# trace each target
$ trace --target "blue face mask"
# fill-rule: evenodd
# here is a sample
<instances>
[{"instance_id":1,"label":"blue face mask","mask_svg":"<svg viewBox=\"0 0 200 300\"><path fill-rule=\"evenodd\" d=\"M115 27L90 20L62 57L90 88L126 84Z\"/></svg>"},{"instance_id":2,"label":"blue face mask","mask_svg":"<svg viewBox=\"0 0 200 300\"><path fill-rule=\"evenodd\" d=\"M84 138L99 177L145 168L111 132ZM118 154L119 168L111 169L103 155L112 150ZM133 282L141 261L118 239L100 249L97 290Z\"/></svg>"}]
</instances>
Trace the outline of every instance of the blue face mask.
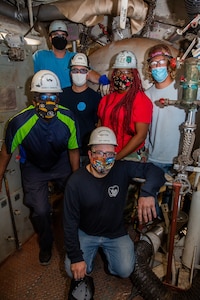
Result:
<instances>
[{"instance_id":1,"label":"blue face mask","mask_svg":"<svg viewBox=\"0 0 200 300\"><path fill-rule=\"evenodd\" d=\"M164 81L167 78L168 74L167 68L166 66L164 67L160 67L152 69L151 72L152 76L155 80L156 81L160 83Z\"/></svg>"}]
</instances>

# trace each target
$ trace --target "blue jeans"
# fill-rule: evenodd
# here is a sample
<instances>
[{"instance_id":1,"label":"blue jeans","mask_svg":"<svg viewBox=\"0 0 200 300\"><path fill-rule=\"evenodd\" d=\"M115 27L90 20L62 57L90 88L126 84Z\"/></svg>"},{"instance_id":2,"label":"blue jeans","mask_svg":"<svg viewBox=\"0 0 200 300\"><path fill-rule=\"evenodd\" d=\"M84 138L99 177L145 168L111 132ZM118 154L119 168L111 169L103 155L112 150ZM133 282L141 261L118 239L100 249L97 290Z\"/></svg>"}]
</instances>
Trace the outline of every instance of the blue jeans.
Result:
<instances>
[{"instance_id":1,"label":"blue jeans","mask_svg":"<svg viewBox=\"0 0 200 300\"><path fill-rule=\"evenodd\" d=\"M99 247L101 247L107 259L108 265L108 269L111 274L119 276L123 278L128 278L133 271L135 262L134 248L134 244L129 235L127 235L117 238L112 239L104 237L87 235L87 234L80 230L79 231L79 235L80 247L83 252L83 258L87 265L87 274L91 273L93 269L94 259L98 251ZM66 254L65 263L65 268L67 273L69 277L73 277L70 267L72 263Z\"/></svg>"},{"instance_id":2,"label":"blue jeans","mask_svg":"<svg viewBox=\"0 0 200 300\"><path fill-rule=\"evenodd\" d=\"M173 164L169 164L161 163L151 162L158 167L159 167L166 173L170 175L171 175L170 169L171 170L173 166Z\"/></svg>"}]
</instances>

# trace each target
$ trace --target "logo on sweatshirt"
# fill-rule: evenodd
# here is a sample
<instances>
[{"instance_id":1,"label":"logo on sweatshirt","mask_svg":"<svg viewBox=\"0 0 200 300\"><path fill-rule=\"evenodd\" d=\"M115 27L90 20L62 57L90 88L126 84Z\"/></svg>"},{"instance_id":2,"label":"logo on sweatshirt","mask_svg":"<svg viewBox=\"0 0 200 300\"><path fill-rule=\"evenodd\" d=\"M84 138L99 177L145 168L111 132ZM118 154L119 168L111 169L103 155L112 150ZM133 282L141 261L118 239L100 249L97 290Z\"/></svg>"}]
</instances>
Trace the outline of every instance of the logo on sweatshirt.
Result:
<instances>
[{"instance_id":1,"label":"logo on sweatshirt","mask_svg":"<svg viewBox=\"0 0 200 300\"><path fill-rule=\"evenodd\" d=\"M110 197L116 197L118 195L119 191L119 186L115 185L108 188L108 193Z\"/></svg>"}]
</instances>

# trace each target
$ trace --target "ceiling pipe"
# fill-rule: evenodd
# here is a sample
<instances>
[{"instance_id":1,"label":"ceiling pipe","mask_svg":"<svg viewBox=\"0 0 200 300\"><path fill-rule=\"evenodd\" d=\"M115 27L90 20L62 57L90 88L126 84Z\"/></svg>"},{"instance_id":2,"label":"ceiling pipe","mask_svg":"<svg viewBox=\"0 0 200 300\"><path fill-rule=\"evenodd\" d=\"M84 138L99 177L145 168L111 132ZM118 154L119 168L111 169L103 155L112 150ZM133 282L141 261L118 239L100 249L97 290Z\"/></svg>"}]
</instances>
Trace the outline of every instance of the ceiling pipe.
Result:
<instances>
[{"instance_id":1,"label":"ceiling pipe","mask_svg":"<svg viewBox=\"0 0 200 300\"><path fill-rule=\"evenodd\" d=\"M196 15L200 13L200 0L185 0L185 5L188 16L190 20L190 21L195 18Z\"/></svg>"},{"instance_id":2,"label":"ceiling pipe","mask_svg":"<svg viewBox=\"0 0 200 300\"><path fill-rule=\"evenodd\" d=\"M2 15L15 19L20 20L18 21L30 22L30 13L32 19L36 19L40 21L52 21L56 19L66 19L66 17L53 5L47 4L43 4L38 6L34 6L30 11L30 7L29 7L29 9L25 8L19 11L18 12L17 8L1 0L0 1L0 11ZM30 6L30 3L29 2L29 6Z\"/></svg>"},{"instance_id":3,"label":"ceiling pipe","mask_svg":"<svg viewBox=\"0 0 200 300\"><path fill-rule=\"evenodd\" d=\"M18 19L17 16L17 11L16 7L13 6L1 0L0 3L0 11L2 15L9 17L13 19Z\"/></svg>"},{"instance_id":4,"label":"ceiling pipe","mask_svg":"<svg viewBox=\"0 0 200 300\"><path fill-rule=\"evenodd\" d=\"M19 20L3 15L0 12L0 32L9 33L14 33L18 34L19 33L23 35L29 30L29 24L22 22L19 21Z\"/></svg>"},{"instance_id":5,"label":"ceiling pipe","mask_svg":"<svg viewBox=\"0 0 200 300\"><path fill-rule=\"evenodd\" d=\"M79 0L66 2L62 1L53 2L49 4L42 4L38 6L34 6L32 10L34 21L51 21L57 19L66 19L76 23L80 23L84 24L89 27L97 25L101 21L102 21L105 15L109 15L116 16L120 15L120 9L122 4L121 0L115 1L117 0L94 0L84 0L86 1ZM128 0L127 17L130 19L132 35L136 33L143 28L146 17L148 10L148 5L142 0ZM12 7L12 15L19 20L29 23L29 12L27 8L22 9L18 11ZM4 15L10 15L9 8L2 3L2 0L0 0L0 9Z\"/></svg>"},{"instance_id":6,"label":"ceiling pipe","mask_svg":"<svg viewBox=\"0 0 200 300\"><path fill-rule=\"evenodd\" d=\"M32 29L34 24L33 15L32 4L32 0L28 0L28 8L29 14L30 26Z\"/></svg>"}]
</instances>

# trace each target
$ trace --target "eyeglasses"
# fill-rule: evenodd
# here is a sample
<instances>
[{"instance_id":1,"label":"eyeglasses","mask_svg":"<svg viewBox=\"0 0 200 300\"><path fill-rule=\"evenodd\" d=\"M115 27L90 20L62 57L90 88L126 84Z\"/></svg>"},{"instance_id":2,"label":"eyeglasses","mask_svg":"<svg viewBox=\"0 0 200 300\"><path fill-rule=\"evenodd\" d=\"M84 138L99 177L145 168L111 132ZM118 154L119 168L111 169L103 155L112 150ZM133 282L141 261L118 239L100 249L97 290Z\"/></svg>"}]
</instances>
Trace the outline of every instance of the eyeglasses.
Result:
<instances>
[{"instance_id":1,"label":"eyeglasses","mask_svg":"<svg viewBox=\"0 0 200 300\"><path fill-rule=\"evenodd\" d=\"M56 37L64 39L67 39L67 35L65 34L60 34L54 33L56 34L52 34L52 38Z\"/></svg>"},{"instance_id":2,"label":"eyeglasses","mask_svg":"<svg viewBox=\"0 0 200 300\"><path fill-rule=\"evenodd\" d=\"M113 73L117 76L126 75L132 75L132 71L127 70L125 71L117 70Z\"/></svg>"},{"instance_id":3,"label":"eyeglasses","mask_svg":"<svg viewBox=\"0 0 200 300\"><path fill-rule=\"evenodd\" d=\"M107 151L109 152L104 152L100 150L96 150L95 152L95 150L91 150L92 154L94 154L102 158L103 158L105 154L106 158L113 158L117 155L116 154L115 152L111 152Z\"/></svg>"},{"instance_id":4,"label":"eyeglasses","mask_svg":"<svg viewBox=\"0 0 200 300\"><path fill-rule=\"evenodd\" d=\"M163 60L155 61L150 62L150 66L153 68L155 68L159 66L157 65L163 66L167 64L167 61L165 59L161 59Z\"/></svg>"},{"instance_id":5,"label":"eyeglasses","mask_svg":"<svg viewBox=\"0 0 200 300\"><path fill-rule=\"evenodd\" d=\"M57 99L57 95L52 95L40 94L39 96L40 100L45 101L48 99L50 99L52 101L56 101Z\"/></svg>"},{"instance_id":6,"label":"eyeglasses","mask_svg":"<svg viewBox=\"0 0 200 300\"><path fill-rule=\"evenodd\" d=\"M88 69L84 68L79 69L77 68L73 68L72 70L71 68L71 73L74 74L79 74L77 73L86 74L88 73Z\"/></svg>"}]
</instances>

